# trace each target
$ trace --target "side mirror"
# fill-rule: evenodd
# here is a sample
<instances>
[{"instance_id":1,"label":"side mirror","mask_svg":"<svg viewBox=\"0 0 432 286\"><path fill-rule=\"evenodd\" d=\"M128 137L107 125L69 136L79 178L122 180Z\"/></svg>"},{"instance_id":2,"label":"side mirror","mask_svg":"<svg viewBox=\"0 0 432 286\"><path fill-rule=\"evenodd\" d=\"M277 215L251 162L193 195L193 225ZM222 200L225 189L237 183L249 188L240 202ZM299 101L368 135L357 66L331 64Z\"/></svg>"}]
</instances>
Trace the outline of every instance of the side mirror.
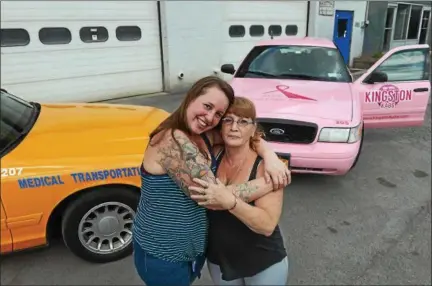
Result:
<instances>
[{"instance_id":1,"label":"side mirror","mask_svg":"<svg viewBox=\"0 0 432 286\"><path fill-rule=\"evenodd\" d=\"M225 64L221 66L221 72L229 74L233 74L235 73L235 69L233 65L231 64Z\"/></svg>"},{"instance_id":2,"label":"side mirror","mask_svg":"<svg viewBox=\"0 0 432 286\"><path fill-rule=\"evenodd\" d=\"M381 72L375 71L371 73L365 81L366 83L371 84L376 83L387 82L388 80L387 74L383 72Z\"/></svg>"}]
</instances>

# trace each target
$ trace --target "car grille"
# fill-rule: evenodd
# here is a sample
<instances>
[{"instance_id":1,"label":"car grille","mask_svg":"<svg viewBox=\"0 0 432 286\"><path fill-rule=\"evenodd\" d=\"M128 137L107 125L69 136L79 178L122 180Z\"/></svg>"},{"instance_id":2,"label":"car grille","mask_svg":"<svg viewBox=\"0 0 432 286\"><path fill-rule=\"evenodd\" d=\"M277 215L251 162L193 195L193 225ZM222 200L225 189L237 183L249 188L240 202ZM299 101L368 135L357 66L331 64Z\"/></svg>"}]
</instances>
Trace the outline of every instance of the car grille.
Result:
<instances>
[{"instance_id":1,"label":"car grille","mask_svg":"<svg viewBox=\"0 0 432 286\"><path fill-rule=\"evenodd\" d=\"M318 127L316 124L308 122L297 121L281 119L275 119L261 118L257 119L258 123L262 130L265 134L265 140L271 142L293 143L304 144L309 144L313 142L317 134Z\"/></svg>"}]
</instances>

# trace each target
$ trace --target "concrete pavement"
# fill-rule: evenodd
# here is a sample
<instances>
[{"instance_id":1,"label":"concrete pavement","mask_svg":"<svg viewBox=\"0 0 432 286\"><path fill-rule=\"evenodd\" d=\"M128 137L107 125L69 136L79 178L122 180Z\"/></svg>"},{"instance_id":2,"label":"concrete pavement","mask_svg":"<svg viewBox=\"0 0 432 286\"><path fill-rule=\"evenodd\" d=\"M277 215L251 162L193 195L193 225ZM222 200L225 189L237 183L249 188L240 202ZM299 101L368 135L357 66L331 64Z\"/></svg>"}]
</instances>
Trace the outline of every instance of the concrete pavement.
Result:
<instances>
[{"instance_id":1,"label":"concrete pavement","mask_svg":"<svg viewBox=\"0 0 432 286\"><path fill-rule=\"evenodd\" d=\"M357 167L348 175L341 177L299 175L293 176L293 183L286 190L284 198L284 210L280 224L285 237L290 260L290 277L287 285L431 285L431 111L429 105L426 123L418 128L366 130L364 148ZM132 257L111 264L97 265L87 263L73 256L60 241L48 249L4 258L1 264L1 285L143 285L135 273ZM111 101L120 104L124 103L156 106L171 111L177 107L183 96L176 94L157 97L140 97ZM212 285L206 268L203 278L194 285Z\"/></svg>"}]
</instances>

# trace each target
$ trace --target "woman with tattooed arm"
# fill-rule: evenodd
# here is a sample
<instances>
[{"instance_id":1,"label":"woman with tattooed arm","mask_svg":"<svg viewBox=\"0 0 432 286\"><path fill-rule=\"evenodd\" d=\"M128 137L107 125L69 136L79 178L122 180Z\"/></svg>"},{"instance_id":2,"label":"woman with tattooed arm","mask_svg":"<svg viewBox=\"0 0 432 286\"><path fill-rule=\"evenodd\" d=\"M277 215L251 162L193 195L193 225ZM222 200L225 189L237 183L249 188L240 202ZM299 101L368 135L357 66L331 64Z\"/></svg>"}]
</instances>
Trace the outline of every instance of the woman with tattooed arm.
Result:
<instances>
[{"instance_id":1,"label":"woman with tattooed arm","mask_svg":"<svg viewBox=\"0 0 432 286\"><path fill-rule=\"evenodd\" d=\"M147 286L166 285L189 286L199 276L205 260L205 256L208 224L206 210L190 198L189 186L200 186L193 182L193 178L216 184L216 161L211 147L222 142L219 131L215 128L234 100L234 92L230 85L218 77L209 76L197 81L188 92L180 107L175 111L152 132L149 144L145 152L141 170L142 183L140 200L137 211L133 229L135 266L138 273ZM263 157L267 179L271 177L272 181L260 178L241 184L225 186L224 193L230 192L236 196L219 195L207 190L205 207L209 209L229 209L235 205L235 196L247 203L265 195L270 192L285 187L290 181L290 172L262 139L254 144L258 154Z\"/></svg>"},{"instance_id":2,"label":"woman with tattooed arm","mask_svg":"<svg viewBox=\"0 0 432 286\"><path fill-rule=\"evenodd\" d=\"M286 285L288 274L288 259L282 235L278 225L283 206L283 190L279 189L248 203L238 200L236 204L229 210L218 211L208 210L209 227L207 253L207 263L214 285ZM221 133L224 143L213 147L216 156L217 166L216 176L223 183L218 185L199 180L200 184L207 189L192 186L188 189L201 193L190 197L198 201L200 205L206 205L205 195L211 189L218 188L218 194L232 198L232 194L226 191L224 185L244 183L264 176L262 158L257 153L253 143L260 140L262 134L258 128L256 121L256 112L253 102L245 98L237 97L222 120L221 127Z\"/></svg>"}]
</instances>

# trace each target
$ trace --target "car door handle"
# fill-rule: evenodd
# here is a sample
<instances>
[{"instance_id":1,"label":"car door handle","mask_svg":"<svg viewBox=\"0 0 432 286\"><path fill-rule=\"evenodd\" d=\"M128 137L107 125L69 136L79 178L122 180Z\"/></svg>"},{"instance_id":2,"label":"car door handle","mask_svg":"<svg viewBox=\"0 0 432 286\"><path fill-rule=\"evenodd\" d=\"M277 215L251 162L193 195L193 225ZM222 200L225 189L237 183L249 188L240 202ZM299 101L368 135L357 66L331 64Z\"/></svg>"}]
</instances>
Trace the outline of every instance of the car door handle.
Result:
<instances>
[{"instance_id":1,"label":"car door handle","mask_svg":"<svg viewBox=\"0 0 432 286\"><path fill-rule=\"evenodd\" d=\"M415 91L413 92L426 92L430 89L426 88L417 88L413 90Z\"/></svg>"}]
</instances>

